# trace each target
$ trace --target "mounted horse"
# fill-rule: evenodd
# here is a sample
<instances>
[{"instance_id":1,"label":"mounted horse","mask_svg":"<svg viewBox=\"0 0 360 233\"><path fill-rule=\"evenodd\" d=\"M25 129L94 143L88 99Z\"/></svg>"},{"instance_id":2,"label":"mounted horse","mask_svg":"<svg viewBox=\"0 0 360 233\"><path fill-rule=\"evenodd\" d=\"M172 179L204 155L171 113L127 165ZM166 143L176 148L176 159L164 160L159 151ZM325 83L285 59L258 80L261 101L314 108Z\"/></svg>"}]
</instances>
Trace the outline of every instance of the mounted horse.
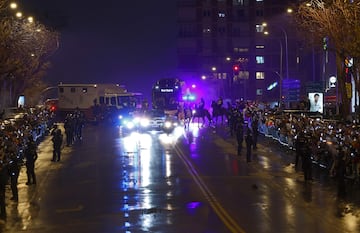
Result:
<instances>
[{"instance_id":1,"label":"mounted horse","mask_svg":"<svg viewBox=\"0 0 360 233\"><path fill-rule=\"evenodd\" d=\"M214 121L216 125L219 117L221 118L221 122L222 124L227 120L228 114L228 112L226 108L221 105L220 105L214 101L213 100L211 106L213 110L212 113L212 118Z\"/></svg>"},{"instance_id":2,"label":"mounted horse","mask_svg":"<svg viewBox=\"0 0 360 233\"><path fill-rule=\"evenodd\" d=\"M202 124L201 126L204 126L206 119L208 120L209 124L213 121L212 120L211 116L209 112L206 108L197 108L199 107L195 108L192 115L192 121L193 123L196 118L197 120L198 125L200 128L200 119L202 120Z\"/></svg>"}]
</instances>

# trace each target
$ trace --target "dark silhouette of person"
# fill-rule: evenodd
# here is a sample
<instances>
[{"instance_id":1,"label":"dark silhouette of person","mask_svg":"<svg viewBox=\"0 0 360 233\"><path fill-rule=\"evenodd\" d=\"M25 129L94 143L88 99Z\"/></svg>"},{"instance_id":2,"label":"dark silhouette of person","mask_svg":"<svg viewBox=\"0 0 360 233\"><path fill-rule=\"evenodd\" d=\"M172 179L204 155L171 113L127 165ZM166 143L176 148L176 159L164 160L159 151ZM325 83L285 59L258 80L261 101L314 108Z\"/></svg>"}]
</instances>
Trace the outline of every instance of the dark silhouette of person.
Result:
<instances>
[{"instance_id":1,"label":"dark silhouette of person","mask_svg":"<svg viewBox=\"0 0 360 233\"><path fill-rule=\"evenodd\" d=\"M338 197L343 198L345 197L346 193L345 177L346 173L346 164L344 159L345 155L344 151L342 147L340 147L339 150L337 158L337 170L336 172L338 184L337 185L337 189L338 187L337 193Z\"/></svg>"},{"instance_id":2,"label":"dark silhouette of person","mask_svg":"<svg viewBox=\"0 0 360 233\"><path fill-rule=\"evenodd\" d=\"M245 137L246 147L247 162L251 162L251 152L253 143L253 139L250 128L247 128L247 132Z\"/></svg>"},{"instance_id":3,"label":"dark silhouette of person","mask_svg":"<svg viewBox=\"0 0 360 233\"><path fill-rule=\"evenodd\" d=\"M62 129L57 128L53 131L52 135L53 134L52 140L53 144L53 157L51 161L55 162L56 161L60 161L61 153L61 147L63 140L63 136L61 130Z\"/></svg>"},{"instance_id":4,"label":"dark silhouette of person","mask_svg":"<svg viewBox=\"0 0 360 233\"><path fill-rule=\"evenodd\" d=\"M0 166L0 219L4 221L5 221L7 216L6 213L6 204L5 199L6 187L8 179L8 169L4 162L4 155L2 155Z\"/></svg>"},{"instance_id":5,"label":"dark silhouette of person","mask_svg":"<svg viewBox=\"0 0 360 233\"><path fill-rule=\"evenodd\" d=\"M297 136L295 143L295 169L296 171L298 166L299 160L299 158L301 158L303 154L304 150L304 146L306 145L306 139L305 135L303 131L300 131Z\"/></svg>"},{"instance_id":6,"label":"dark silhouette of person","mask_svg":"<svg viewBox=\"0 0 360 233\"><path fill-rule=\"evenodd\" d=\"M302 166L304 174L304 178L305 182L311 181L312 179L312 162L311 155L312 153L310 145L308 139L304 145L304 150L301 156L302 160Z\"/></svg>"},{"instance_id":7,"label":"dark silhouette of person","mask_svg":"<svg viewBox=\"0 0 360 233\"><path fill-rule=\"evenodd\" d=\"M36 161L38 157L37 152L37 147L34 141L32 136L29 136L27 146L25 150L25 157L26 161L25 166L26 164L27 181L26 185L36 184L35 165L35 161Z\"/></svg>"},{"instance_id":8,"label":"dark silhouette of person","mask_svg":"<svg viewBox=\"0 0 360 233\"><path fill-rule=\"evenodd\" d=\"M238 122L236 125L236 132L237 148L237 155L241 155L242 147L242 145L244 137L243 122Z\"/></svg>"}]
</instances>

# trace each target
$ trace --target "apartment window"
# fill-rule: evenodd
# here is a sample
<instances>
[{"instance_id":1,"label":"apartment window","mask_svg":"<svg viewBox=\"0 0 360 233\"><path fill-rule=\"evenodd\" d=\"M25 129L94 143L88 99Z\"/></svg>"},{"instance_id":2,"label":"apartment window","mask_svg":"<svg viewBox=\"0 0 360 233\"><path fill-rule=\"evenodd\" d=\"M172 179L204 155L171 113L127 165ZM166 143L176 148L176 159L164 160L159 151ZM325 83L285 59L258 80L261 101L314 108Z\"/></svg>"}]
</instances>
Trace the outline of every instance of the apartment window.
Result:
<instances>
[{"instance_id":1,"label":"apartment window","mask_svg":"<svg viewBox=\"0 0 360 233\"><path fill-rule=\"evenodd\" d=\"M225 18L226 14L222 12L219 12L218 15L219 18Z\"/></svg>"},{"instance_id":2,"label":"apartment window","mask_svg":"<svg viewBox=\"0 0 360 233\"><path fill-rule=\"evenodd\" d=\"M257 9L256 12L256 16L258 17L262 17L263 15L263 10L259 9Z\"/></svg>"},{"instance_id":3,"label":"apartment window","mask_svg":"<svg viewBox=\"0 0 360 233\"><path fill-rule=\"evenodd\" d=\"M209 10L204 10L203 12L203 16L206 17L210 17L211 15L211 11Z\"/></svg>"},{"instance_id":4,"label":"apartment window","mask_svg":"<svg viewBox=\"0 0 360 233\"><path fill-rule=\"evenodd\" d=\"M60 93L64 93L64 88L60 87L59 90Z\"/></svg>"},{"instance_id":5,"label":"apartment window","mask_svg":"<svg viewBox=\"0 0 360 233\"><path fill-rule=\"evenodd\" d=\"M256 79L259 80L264 80L265 78L265 72L261 72L263 71L259 72L260 71L257 72L256 73Z\"/></svg>"},{"instance_id":6,"label":"apartment window","mask_svg":"<svg viewBox=\"0 0 360 233\"><path fill-rule=\"evenodd\" d=\"M240 18L245 16L245 14L244 9L239 9L237 12L238 17L240 17Z\"/></svg>"},{"instance_id":7,"label":"apartment window","mask_svg":"<svg viewBox=\"0 0 360 233\"><path fill-rule=\"evenodd\" d=\"M239 48L235 47L234 50L234 52L239 53L243 52L247 52L250 50L247 48Z\"/></svg>"},{"instance_id":8,"label":"apartment window","mask_svg":"<svg viewBox=\"0 0 360 233\"><path fill-rule=\"evenodd\" d=\"M256 45L256 49L264 49L266 47L263 45Z\"/></svg>"},{"instance_id":9,"label":"apartment window","mask_svg":"<svg viewBox=\"0 0 360 233\"><path fill-rule=\"evenodd\" d=\"M218 31L220 34L224 34L226 31L225 27L220 27L219 26Z\"/></svg>"},{"instance_id":10,"label":"apartment window","mask_svg":"<svg viewBox=\"0 0 360 233\"><path fill-rule=\"evenodd\" d=\"M239 71L239 74L238 75L234 77L234 82L240 82L240 81L245 79L248 80L249 78L249 72L247 71Z\"/></svg>"},{"instance_id":11,"label":"apartment window","mask_svg":"<svg viewBox=\"0 0 360 233\"><path fill-rule=\"evenodd\" d=\"M256 56L256 64L264 64L264 56Z\"/></svg>"},{"instance_id":12,"label":"apartment window","mask_svg":"<svg viewBox=\"0 0 360 233\"><path fill-rule=\"evenodd\" d=\"M211 33L211 29L209 28L204 28L203 31L203 33Z\"/></svg>"},{"instance_id":13,"label":"apartment window","mask_svg":"<svg viewBox=\"0 0 360 233\"><path fill-rule=\"evenodd\" d=\"M115 106L116 104L116 97L111 97L110 100L111 105Z\"/></svg>"},{"instance_id":14,"label":"apartment window","mask_svg":"<svg viewBox=\"0 0 360 233\"><path fill-rule=\"evenodd\" d=\"M256 27L256 32L262 32L260 33L264 32L264 26L261 24L257 24Z\"/></svg>"},{"instance_id":15,"label":"apartment window","mask_svg":"<svg viewBox=\"0 0 360 233\"><path fill-rule=\"evenodd\" d=\"M237 5L244 6L245 2L244 4L245 0L233 0L233 5Z\"/></svg>"},{"instance_id":16,"label":"apartment window","mask_svg":"<svg viewBox=\"0 0 360 233\"><path fill-rule=\"evenodd\" d=\"M73 86L70 90L71 93L75 93L76 90Z\"/></svg>"}]
</instances>

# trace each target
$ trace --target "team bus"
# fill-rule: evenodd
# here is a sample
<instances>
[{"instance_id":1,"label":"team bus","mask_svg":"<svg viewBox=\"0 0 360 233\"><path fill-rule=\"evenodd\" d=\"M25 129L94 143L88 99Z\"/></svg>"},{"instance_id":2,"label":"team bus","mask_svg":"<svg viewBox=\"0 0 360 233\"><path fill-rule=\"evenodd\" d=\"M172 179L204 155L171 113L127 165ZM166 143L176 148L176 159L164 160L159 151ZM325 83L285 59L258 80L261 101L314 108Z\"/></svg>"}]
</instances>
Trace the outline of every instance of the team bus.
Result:
<instances>
[{"instance_id":1,"label":"team bus","mask_svg":"<svg viewBox=\"0 0 360 233\"><path fill-rule=\"evenodd\" d=\"M180 80L176 78L166 78L158 80L153 86L152 89L152 108L158 110L163 110L166 114L173 115L176 113L179 106L179 104L182 100L182 94L183 94L182 90L183 82Z\"/></svg>"}]
</instances>

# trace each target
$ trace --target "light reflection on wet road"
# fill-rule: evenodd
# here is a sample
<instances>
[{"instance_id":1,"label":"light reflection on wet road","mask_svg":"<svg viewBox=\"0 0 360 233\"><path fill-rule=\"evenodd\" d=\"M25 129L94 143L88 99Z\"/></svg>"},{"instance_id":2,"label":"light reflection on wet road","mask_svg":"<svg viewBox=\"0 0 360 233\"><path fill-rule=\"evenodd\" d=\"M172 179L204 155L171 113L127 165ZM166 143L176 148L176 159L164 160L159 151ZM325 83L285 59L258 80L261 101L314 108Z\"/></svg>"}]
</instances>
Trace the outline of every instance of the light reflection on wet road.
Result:
<instances>
[{"instance_id":1,"label":"light reflection on wet road","mask_svg":"<svg viewBox=\"0 0 360 233\"><path fill-rule=\"evenodd\" d=\"M51 144L48 138L39 146L39 158L36 169L39 179L37 186L27 187L24 169L19 180L20 199L18 204L11 203L7 195L8 220L3 226L3 232L68 232L72 233L157 232L171 233L184 232L205 233L228 232L286 232L360 232L359 211L359 187L353 187L346 200L337 200L335 182L317 170L314 184L305 184L301 173L294 170L288 163L293 160L292 155L267 140L261 140L258 151L254 151L252 164L245 163L245 153L239 157L235 153L235 141L227 136L222 129L201 129L194 127L177 140L175 135L153 134L140 134L120 135L118 128L103 126L86 126L83 142L64 148L62 163L51 163Z\"/></svg>"}]
</instances>

